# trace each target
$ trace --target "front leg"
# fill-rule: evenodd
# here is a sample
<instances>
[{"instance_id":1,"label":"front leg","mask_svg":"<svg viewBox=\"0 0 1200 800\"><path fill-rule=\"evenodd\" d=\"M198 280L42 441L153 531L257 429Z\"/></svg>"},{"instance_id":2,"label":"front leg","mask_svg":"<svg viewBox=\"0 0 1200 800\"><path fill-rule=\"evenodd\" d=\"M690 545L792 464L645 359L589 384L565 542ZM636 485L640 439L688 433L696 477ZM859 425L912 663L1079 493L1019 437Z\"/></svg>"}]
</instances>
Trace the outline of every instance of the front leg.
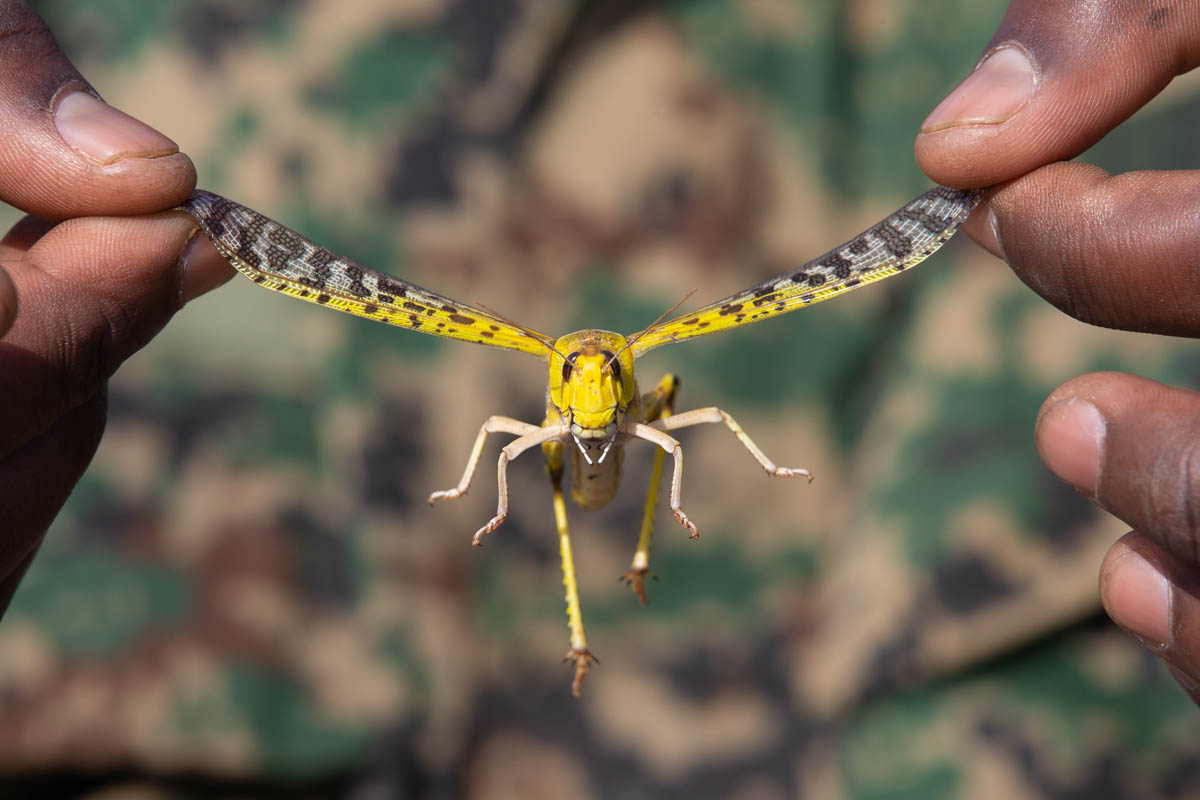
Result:
<instances>
[{"instance_id":1,"label":"front leg","mask_svg":"<svg viewBox=\"0 0 1200 800\"><path fill-rule=\"evenodd\" d=\"M628 435L648 441L658 446L673 457L673 474L669 505L677 521L688 531L692 539L698 538L698 530L681 509L680 502L682 471L682 449L679 442L656 427L643 424L628 422L621 426L621 431ZM667 420L659 420L658 424ZM669 417L668 420L676 417Z\"/></svg>"},{"instance_id":2,"label":"front leg","mask_svg":"<svg viewBox=\"0 0 1200 800\"><path fill-rule=\"evenodd\" d=\"M541 428L535 428L534 432L521 436L502 449L498 461L498 503L496 515L484 526L475 533L471 543L475 546L481 546L482 537L492 532L504 522L508 512L507 467L508 462L531 448L552 440L565 438L569 433L569 428L561 423Z\"/></svg>"},{"instance_id":3,"label":"front leg","mask_svg":"<svg viewBox=\"0 0 1200 800\"><path fill-rule=\"evenodd\" d=\"M491 433L502 432L520 436L531 434L541 429L537 426L504 416L494 415L485 420L476 439L460 482L452 489L433 492L427 500L431 505L438 501L456 499L466 494L478 465L487 436Z\"/></svg>"}]
</instances>

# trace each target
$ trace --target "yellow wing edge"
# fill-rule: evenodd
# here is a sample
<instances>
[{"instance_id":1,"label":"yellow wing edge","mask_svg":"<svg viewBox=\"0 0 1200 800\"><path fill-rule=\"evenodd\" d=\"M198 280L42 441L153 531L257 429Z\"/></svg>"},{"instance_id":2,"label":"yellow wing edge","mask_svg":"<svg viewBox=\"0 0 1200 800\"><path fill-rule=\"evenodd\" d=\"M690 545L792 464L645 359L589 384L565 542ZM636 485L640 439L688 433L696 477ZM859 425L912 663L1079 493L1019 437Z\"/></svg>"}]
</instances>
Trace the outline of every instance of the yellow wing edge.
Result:
<instances>
[{"instance_id":1,"label":"yellow wing edge","mask_svg":"<svg viewBox=\"0 0 1200 800\"><path fill-rule=\"evenodd\" d=\"M524 352L546 359L552 351L553 338L520 326L477 307L465 305L395 277L368 268L337 255L264 215L213 193L197 189L180 208L192 216L223 257L242 274L260 286L311 303L391 325L437 336Z\"/></svg>"},{"instance_id":2,"label":"yellow wing edge","mask_svg":"<svg viewBox=\"0 0 1200 800\"><path fill-rule=\"evenodd\" d=\"M629 336L635 358L656 347L772 318L831 298L902 272L922 262L949 240L978 204L983 190L959 190L939 186L923 194L862 233L795 270L769 279L729 297Z\"/></svg>"}]
</instances>

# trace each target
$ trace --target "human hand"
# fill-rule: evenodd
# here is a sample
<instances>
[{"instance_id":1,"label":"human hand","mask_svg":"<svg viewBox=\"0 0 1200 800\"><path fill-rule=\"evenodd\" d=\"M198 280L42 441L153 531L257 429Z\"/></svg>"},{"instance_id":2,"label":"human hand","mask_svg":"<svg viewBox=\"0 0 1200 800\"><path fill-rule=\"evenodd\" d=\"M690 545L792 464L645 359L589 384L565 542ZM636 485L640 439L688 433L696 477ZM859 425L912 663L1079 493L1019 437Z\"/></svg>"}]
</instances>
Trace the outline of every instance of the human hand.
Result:
<instances>
[{"instance_id":1,"label":"human hand","mask_svg":"<svg viewBox=\"0 0 1200 800\"><path fill-rule=\"evenodd\" d=\"M1200 337L1200 171L1137 172L1114 176L1085 164L1061 162L1083 152L1164 88L1174 78L1200 65L1200 0L1153 4L1075 0L1013 0L979 68L927 118L915 145L919 162L932 179L955 187L999 185L964 228L980 245L1007 261L1024 282L1063 311L1083 321L1113 328ZM1121 373L1096 373L1073 379L1052 392L1039 413L1034 437L1042 459L1057 476L1136 529L1112 546L1101 569L1101 596L1110 617L1165 660L1192 698L1200 703L1200 394Z\"/></svg>"},{"instance_id":2,"label":"human hand","mask_svg":"<svg viewBox=\"0 0 1200 800\"><path fill-rule=\"evenodd\" d=\"M42 536L92 457L105 424L107 379L122 361L146 343L182 304L227 280L233 273L185 213L159 213L184 201L195 185L194 166L169 138L96 99L94 92L61 52L44 22L20 0L0 0L0 198L28 214L0 240L0 613L5 608Z\"/></svg>"}]
</instances>

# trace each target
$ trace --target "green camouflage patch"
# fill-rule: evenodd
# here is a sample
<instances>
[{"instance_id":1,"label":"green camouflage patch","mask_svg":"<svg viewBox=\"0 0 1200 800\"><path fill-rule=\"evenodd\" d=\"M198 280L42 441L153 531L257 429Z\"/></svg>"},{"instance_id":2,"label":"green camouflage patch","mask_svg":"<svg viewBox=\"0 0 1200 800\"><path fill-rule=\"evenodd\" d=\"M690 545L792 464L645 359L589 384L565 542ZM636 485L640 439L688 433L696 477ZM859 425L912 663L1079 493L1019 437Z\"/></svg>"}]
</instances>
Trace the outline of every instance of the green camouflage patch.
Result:
<instances>
[{"instance_id":1,"label":"green camouflage patch","mask_svg":"<svg viewBox=\"0 0 1200 800\"><path fill-rule=\"evenodd\" d=\"M1063 379L1090 369L1114 367L1195 387L1200 370L1190 344L1086 328L1037 300L1009 273L961 242L914 274L829 306L647 356L643 383L669 370L683 376L681 408L721 404L776 457L814 470L812 487L773 486L727 436L691 433L684 500L705 534L689 543L660 507L647 609L616 581L632 557L650 451L631 448L622 493L601 513L569 512L596 666L578 703L571 699L550 493L535 454L511 465L512 517L480 552L468 542L495 504L490 469L459 505L429 509L424 497L456 479L481 420L494 413L541 421L545 376L536 361L336 316L236 282L191 304L113 379L107 436L0 625L0 795L53 796L39 780L74 776L58 796L415 796L967 798L1189 796L1199 791L1196 713L1162 667L1100 617L1094 575L1118 528L1039 466L1030 431L1041 398ZM971 66L1003 12L1003 3L689 2L651 5L559 2L118 3L36 2L77 64L108 100L173 136L196 161L203 186L255 207L344 255L554 333L595 324L636 331L694 287L698 305L783 271L882 217L927 186L910 154L919 120ZM1093 153L1104 166L1166 168L1189 163L1200 92L1192 83L1100 143Z\"/></svg>"}]
</instances>

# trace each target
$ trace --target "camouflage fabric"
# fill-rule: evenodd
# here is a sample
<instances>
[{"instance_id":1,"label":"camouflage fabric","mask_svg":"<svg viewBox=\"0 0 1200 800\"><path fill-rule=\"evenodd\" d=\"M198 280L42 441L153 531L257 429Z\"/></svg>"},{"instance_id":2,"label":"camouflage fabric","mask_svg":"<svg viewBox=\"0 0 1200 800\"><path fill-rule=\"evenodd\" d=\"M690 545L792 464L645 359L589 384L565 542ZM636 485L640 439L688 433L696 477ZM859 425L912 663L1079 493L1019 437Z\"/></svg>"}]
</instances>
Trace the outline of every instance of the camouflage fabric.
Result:
<instances>
[{"instance_id":1,"label":"camouflage fabric","mask_svg":"<svg viewBox=\"0 0 1200 800\"><path fill-rule=\"evenodd\" d=\"M467 499L430 509L424 497L456 480L481 420L492 412L540 422L546 377L536 360L392 329L267 294L241 278L191 305L113 380L107 437L0 624L0 795L7 797L584 797L847 798L1185 797L1200 794L1200 716L1161 666L1101 616L1095 578L1103 552L1124 529L1057 482L1036 460L1031 428L1039 403L1056 384L1083 371L1112 367L1195 387L1200 359L1192 343L1089 328L1057 313L984 253L959 240L913 274L783 319L657 351L638 363L644 388L668 370L683 376L680 409L721 404L778 459L814 471L812 487L769 481L726 432L689 431L685 498L704 535L692 543L660 513L648 609L617 581L633 552L651 449L631 447L619 499L599 513L570 509L589 644L600 659L577 702L559 660L567 644L549 489L535 453L510 467L512 518L477 551L468 542L495 503L490 469ZM464 301L479 301L541 331L638 330L693 287L704 303L799 264L887 214L929 186L910 153L922 117L970 68L1004 10L1001 1L899 3L757 0L664 3L458 0L273 3L46 0L36 4L81 70L110 101L174 137L198 164L201 185L267 213L335 251ZM1158 100L1088 156L1109 170L1184 165L1200 115L1200 83L1191 80Z\"/></svg>"}]
</instances>

